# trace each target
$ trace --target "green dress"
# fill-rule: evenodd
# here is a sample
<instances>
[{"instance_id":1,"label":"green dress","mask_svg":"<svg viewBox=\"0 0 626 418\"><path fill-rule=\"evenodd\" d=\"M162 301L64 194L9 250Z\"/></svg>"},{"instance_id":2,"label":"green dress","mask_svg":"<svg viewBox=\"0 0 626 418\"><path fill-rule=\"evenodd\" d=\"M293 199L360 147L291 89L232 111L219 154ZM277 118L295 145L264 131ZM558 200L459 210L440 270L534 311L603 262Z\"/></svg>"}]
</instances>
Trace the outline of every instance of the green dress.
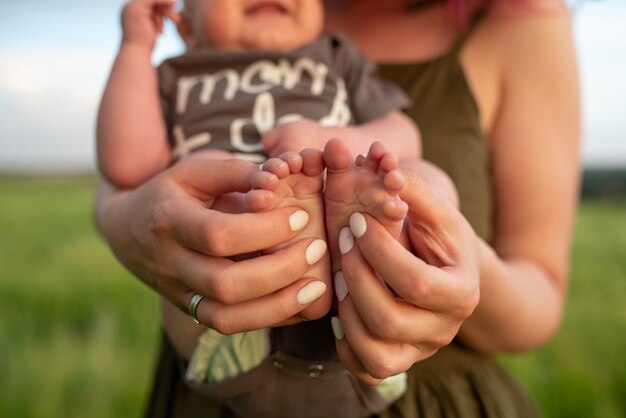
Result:
<instances>
[{"instance_id":1,"label":"green dress","mask_svg":"<svg viewBox=\"0 0 626 418\"><path fill-rule=\"evenodd\" d=\"M460 64L459 55L472 26L465 36L461 37L446 54L431 61L405 64L380 65L380 75L400 85L413 100L413 106L405 111L416 121L422 135L424 158L438 165L452 178L459 192L461 210L479 235L488 242L492 239L493 210L488 143L479 123L479 112ZM527 395L492 357L476 353L455 341L430 358L415 364L408 372L408 388L405 394L379 417L386 418L488 417L527 418L537 417L535 408ZM170 343L164 336L152 394L146 416L151 417L235 417L234 413L215 401L191 391L182 380L184 371ZM334 340L327 318L292 327L282 336L279 344L283 350L309 359L328 360L334 356Z\"/></svg>"}]
</instances>

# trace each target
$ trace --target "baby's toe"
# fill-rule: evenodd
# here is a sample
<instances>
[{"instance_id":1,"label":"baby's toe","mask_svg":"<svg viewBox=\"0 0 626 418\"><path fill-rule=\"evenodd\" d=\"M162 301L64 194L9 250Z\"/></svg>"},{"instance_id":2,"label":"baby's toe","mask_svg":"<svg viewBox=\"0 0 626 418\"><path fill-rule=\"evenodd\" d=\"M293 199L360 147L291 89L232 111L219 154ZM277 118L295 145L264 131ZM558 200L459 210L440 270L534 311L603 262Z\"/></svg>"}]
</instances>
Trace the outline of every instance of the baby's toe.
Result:
<instances>
[{"instance_id":1,"label":"baby's toe","mask_svg":"<svg viewBox=\"0 0 626 418\"><path fill-rule=\"evenodd\" d=\"M387 151L380 160L377 172L379 175L383 175L389 172L398 168L398 159L396 155Z\"/></svg>"},{"instance_id":2,"label":"baby's toe","mask_svg":"<svg viewBox=\"0 0 626 418\"><path fill-rule=\"evenodd\" d=\"M300 153L303 163L302 172L307 176L318 176L323 172L326 167L322 151L315 149L310 148L304 150Z\"/></svg>"},{"instance_id":3,"label":"baby's toe","mask_svg":"<svg viewBox=\"0 0 626 418\"><path fill-rule=\"evenodd\" d=\"M288 165L290 174L295 174L301 172L303 164L303 160L299 153L291 151L289 151L280 155L279 158L285 162Z\"/></svg>"},{"instance_id":4,"label":"baby's toe","mask_svg":"<svg viewBox=\"0 0 626 418\"><path fill-rule=\"evenodd\" d=\"M408 212L408 207L407 203L399 199L389 199L383 203L382 207L384 215L392 220L397 221L401 220L405 218Z\"/></svg>"},{"instance_id":5,"label":"baby's toe","mask_svg":"<svg viewBox=\"0 0 626 418\"><path fill-rule=\"evenodd\" d=\"M384 146L381 142L376 141L371 145L366 157L364 164L364 167L374 172L377 172L380 162L383 157L387 152Z\"/></svg>"},{"instance_id":6,"label":"baby's toe","mask_svg":"<svg viewBox=\"0 0 626 418\"><path fill-rule=\"evenodd\" d=\"M268 190L257 189L259 190L252 190L246 193L245 200L246 208L250 211L254 212L266 210L274 207L276 198L274 193Z\"/></svg>"},{"instance_id":7,"label":"baby's toe","mask_svg":"<svg viewBox=\"0 0 626 418\"><path fill-rule=\"evenodd\" d=\"M325 163L330 172L341 172L352 168L352 158L348 149L344 143L340 140L335 138L327 142L323 154Z\"/></svg>"},{"instance_id":8,"label":"baby's toe","mask_svg":"<svg viewBox=\"0 0 626 418\"><path fill-rule=\"evenodd\" d=\"M275 189L279 183L279 178L273 173L266 171L261 171L252 175L251 184L253 189L275 190Z\"/></svg>"},{"instance_id":9,"label":"baby's toe","mask_svg":"<svg viewBox=\"0 0 626 418\"><path fill-rule=\"evenodd\" d=\"M290 173L290 166L287 162L280 158L272 158L263 163L261 168L263 172L271 173L275 175L280 179L287 177Z\"/></svg>"},{"instance_id":10,"label":"baby's toe","mask_svg":"<svg viewBox=\"0 0 626 418\"><path fill-rule=\"evenodd\" d=\"M383 181L385 188L389 194L393 195L397 195L403 188L405 183L405 179L403 175L397 170L393 170L384 175Z\"/></svg>"}]
</instances>

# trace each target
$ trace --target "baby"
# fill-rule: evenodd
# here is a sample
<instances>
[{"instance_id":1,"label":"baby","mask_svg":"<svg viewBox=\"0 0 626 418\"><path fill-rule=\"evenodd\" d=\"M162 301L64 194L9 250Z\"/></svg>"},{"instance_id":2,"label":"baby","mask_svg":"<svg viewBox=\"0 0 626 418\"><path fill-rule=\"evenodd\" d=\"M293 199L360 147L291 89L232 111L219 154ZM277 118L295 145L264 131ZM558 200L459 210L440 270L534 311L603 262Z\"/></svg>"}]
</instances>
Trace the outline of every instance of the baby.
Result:
<instances>
[{"instance_id":1,"label":"baby","mask_svg":"<svg viewBox=\"0 0 626 418\"><path fill-rule=\"evenodd\" d=\"M356 211L372 213L396 238L400 234L407 206L396 197L402 185L396 154L409 161L419 161L419 137L415 125L399 111L409 103L402 91L374 77L374 65L359 55L355 47L339 36L323 33L323 8L319 0L188 0L182 13L174 13L174 0L131 0L122 12L123 39L102 99L97 130L99 167L104 176L118 188L134 188L181 158L242 158L265 164L252 181L253 190L244 195L221 199L215 207L226 212L260 211L283 206L301 207L311 216L308 225L296 239L313 238L330 244L330 253L315 261L306 275L323 282L318 299L309 302L300 315L305 319L320 319L331 307L331 271L339 271L340 249L338 245L340 230L348 224L348 216ZM164 300L163 317L166 333L181 356L191 360L186 377L197 385L235 378L258 365L270 351L266 330L225 337L203 327L194 327L186 314ZM166 61L157 69L151 64L151 53L166 16L175 21L188 50L184 55ZM234 368L228 368L228 357L239 364ZM385 138L385 146L374 142L375 138ZM219 366L213 362L216 358L226 359ZM397 397L401 390L389 396Z\"/></svg>"}]
</instances>

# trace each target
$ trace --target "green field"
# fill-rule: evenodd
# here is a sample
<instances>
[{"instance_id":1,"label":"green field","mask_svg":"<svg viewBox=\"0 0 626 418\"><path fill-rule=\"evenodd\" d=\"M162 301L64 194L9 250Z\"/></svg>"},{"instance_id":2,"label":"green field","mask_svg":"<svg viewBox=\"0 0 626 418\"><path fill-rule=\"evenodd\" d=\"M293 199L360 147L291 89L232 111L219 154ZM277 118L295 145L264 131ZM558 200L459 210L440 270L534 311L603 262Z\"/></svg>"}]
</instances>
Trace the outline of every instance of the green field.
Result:
<instances>
[{"instance_id":1,"label":"green field","mask_svg":"<svg viewBox=\"0 0 626 418\"><path fill-rule=\"evenodd\" d=\"M119 266L94 230L91 219L92 178L30 179L0 178L0 417L14 418L29 417L141 417L149 388L158 334L158 304L156 296ZM563 328L557 337L546 347L532 354L503 358L503 362L529 389L546 417L626 418L626 201L585 201L580 210L575 241L570 299Z\"/></svg>"}]
</instances>

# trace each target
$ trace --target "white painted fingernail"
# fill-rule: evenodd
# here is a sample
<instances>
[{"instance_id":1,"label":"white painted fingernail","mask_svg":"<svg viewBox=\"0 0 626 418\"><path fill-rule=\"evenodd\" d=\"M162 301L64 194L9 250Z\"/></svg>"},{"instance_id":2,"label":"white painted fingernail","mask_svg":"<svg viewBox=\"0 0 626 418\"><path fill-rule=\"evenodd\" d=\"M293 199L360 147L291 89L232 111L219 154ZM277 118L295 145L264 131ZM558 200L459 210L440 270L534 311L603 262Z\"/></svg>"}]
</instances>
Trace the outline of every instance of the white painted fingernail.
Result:
<instances>
[{"instance_id":1,"label":"white painted fingernail","mask_svg":"<svg viewBox=\"0 0 626 418\"><path fill-rule=\"evenodd\" d=\"M346 298L347 294L348 296L349 291L342 272L338 271L335 275L334 281L335 285L335 292L340 303L342 301Z\"/></svg>"},{"instance_id":2,"label":"white painted fingernail","mask_svg":"<svg viewBox=\"0 0 626 418\"><path fill-rule=\"evenodd\" d=\"M310 283L309 283L300 290L297 295L297 301L299 305L307 305L314 301L320 297L325 293L326 289L326 284L320 281L315 281Z\"/></svg>"},{"instance_id":3,"label":"white painted fingernail","mask_svg":"<svg viewBox=\"0 0 626 418\"><path fill-rule=\"evenodd\" d=\"M340 341L344 338L344 334L340 321L338 317L332 317L331 320L331 324L334 335L336 339Z\"/></svg>"},{"instance_id":4,"label":"white painted fingernail","mask_svg":"<svg viewBox=\"0 0 626 418\"><path fill-rule=\"evenodd\" d=\"M319 261L325 254L327 249L327 245L325 241L320 239L316 239L310 243L306 250L305 256L307 262L309 266L313 265Z\"/></svg>"},{"instance_id":5,"label":"white painted fingernail","mask_svg":"<svg viewBox=\"0 0 626 418\"><path fill-rule=\"evenodd\" d=\"M354 236L351 231L349 227L345 227L341 229L339 236L339 245L340 251L342 255L347 253L353 248L354 244Z\"/></svg>"},{"instance_id":6,"label":"white painted fingernail","mask_svg":"<svg viewBox=\"0 0 626 418\"><path fill-rule=\"evenodd\" d=\"M291 231L295 232L303 229L307 225L309 220L309 216L307 212L303 210L298 210L292 214L289 218L289 223Z\"/></svg>"},{"instance_id":7,"label":"white painted fingernail","mask_svg":"<svg viewBox=\"0 0 626 418\"><path fill-rule=\"evenodd\" d=\"M365 233L367 229L367 223L365 217L361 213L355 212L350 217L349 221L351 230L354 235L358 238L362 237Z\"/></svg>"}]
</instances>

